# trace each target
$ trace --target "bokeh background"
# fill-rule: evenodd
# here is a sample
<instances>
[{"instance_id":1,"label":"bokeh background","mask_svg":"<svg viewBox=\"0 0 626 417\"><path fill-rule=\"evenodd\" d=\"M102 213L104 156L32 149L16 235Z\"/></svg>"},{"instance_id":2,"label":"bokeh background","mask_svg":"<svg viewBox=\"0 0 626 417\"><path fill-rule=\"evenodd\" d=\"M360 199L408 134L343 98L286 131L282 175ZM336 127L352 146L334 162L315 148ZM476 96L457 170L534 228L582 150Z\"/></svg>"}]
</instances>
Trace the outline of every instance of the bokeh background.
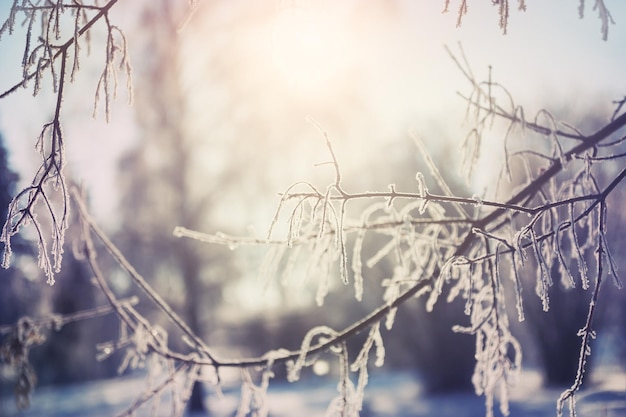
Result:
<instances>
[{"instance_id":1,"label":"bokeh background","mask_svg":"<svg viewBox=\"0 0 626 417\"><path fill-rule=\"evenodd\" d=\"M267 249L211 246L172 236L176 225L211 233L265 236L281 193L294 182L305 180L324 187L335 177L320 126L329 134L342 171L345 188L352 191L385 190L391 182L399 189L413 190L415 172L427 170L408 132L419 134L446 178L460 195L482 194L499 174L502 132L496 128L482 150L480 162L471 179L461 176L461 144L467 133L466 104L457 92L468 93L469 84L445 48L461 59L461 49L478 80L490 77L504 86L529 116L543 109L588 133L610 118L617 101L626 94L626 5L618 1L606 2L615 21L605 42L592 2L584 6L584 18L580 19L577 1L530 2L525 13L512 8L506 36L498 25L497 9L485 1L472 1L461 26L457 27L457 2L451 1L448 13L442 13L446 2L384 1L200 1L192 16L186 1L122 1L112 9L111 18L125 33L133 66L133 103L128 105L123 72L110 121L106 123L101 104L93 119L95 89L104 61L102 29L94 28L92 51L82 59L79 77L68 86L63 113L67 150L66 176L86 188L91 211L130 261L208 343L231 356L257 355L276 347L297 348L308 328L323 323L340 329L380 304L380 290L373 286L360 304L354 301L353 293L337 284L322 308L315 305L315 284L298 278L262 280L258 273ZM386 370L415 369L431 392L471 389L474 340L450 331L461 310L439 307L429 316L417 301L400 310L396 326L387 339ZM16 246L19 251L10 269L0 271L0 325L12 324L22 315L65 314L105 303L90 283L87 268L73 258L69 247L56 286L47 287L26 231ZM590 294L578 289L565 292L555 287L551 312L531 315L515 328L526 349L526 366L540 371L546 384L567 385L573 380L579 348L577 334L586 314ZM43 124L52 116L54 95L45 90L34 98L27 87L0 101L0 134L1 214L12 195L31 179L40 160L33 147ZM117 329L113 316L68 325L31 353L41 385L70 383L117 376L116 357L98 363L96 345L115 337ZM624 295L608 288L599 326L603 331L593 358L599 368L624 364ZM4 91L20 81L25 30L18 28L0 39L0 91ZM103 257L110 279L121 298L137 293L126 275ZM622 258L623 215L618 208L612 213L611 238L618 261ZM381 263L367 273L376 277L391 276L390 265ZM158 311L139 305L154 322L169 326ZM11 395L10 383L1 383L3 399ZM0 4L0 18L7 15L10 3ZM334 370L319 366L317 378ZM530 296L528 312L540 307ZM624 192L616 191L616 206Z\"/></svg>"}]
</instances>

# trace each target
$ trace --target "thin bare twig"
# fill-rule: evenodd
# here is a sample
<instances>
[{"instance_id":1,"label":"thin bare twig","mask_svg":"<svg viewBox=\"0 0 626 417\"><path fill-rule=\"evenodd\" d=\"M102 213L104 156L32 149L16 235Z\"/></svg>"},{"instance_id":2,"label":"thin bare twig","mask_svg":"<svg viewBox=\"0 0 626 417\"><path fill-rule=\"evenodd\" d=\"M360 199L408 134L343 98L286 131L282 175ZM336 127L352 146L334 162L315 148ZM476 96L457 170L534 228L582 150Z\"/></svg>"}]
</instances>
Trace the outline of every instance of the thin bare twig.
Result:
<instances>
[{"instance_id":1,"label":"thin bare twig","mask_svg":"<svg viewBox=\"0 0 626 417\"><path fill-rule=\"evenodd\" d=\"M89 228L100 240L111 255L130 276L133 280L182 331L194 342L200 353L207 356L211 362L211 364L220 365L206 344L192 330L171 308L158 293L153 290L152 288L127 260L119 250L99 227L89 214L80 196L76 190L72 190L73 197L82 219Z\"/></svg>"}]
</instances>

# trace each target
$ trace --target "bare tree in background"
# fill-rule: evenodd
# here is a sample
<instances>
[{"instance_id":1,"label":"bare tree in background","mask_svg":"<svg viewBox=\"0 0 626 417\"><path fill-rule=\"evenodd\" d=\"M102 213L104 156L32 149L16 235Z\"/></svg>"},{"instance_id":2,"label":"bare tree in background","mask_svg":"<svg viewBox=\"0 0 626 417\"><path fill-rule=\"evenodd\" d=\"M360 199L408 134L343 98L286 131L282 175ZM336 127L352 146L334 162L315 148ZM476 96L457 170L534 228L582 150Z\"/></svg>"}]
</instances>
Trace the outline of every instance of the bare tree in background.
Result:
<instances>
[{"instance_id":1,"label":"bare tree in background","mask_svg":"<svg viewBox=\"0 0 626 417\"><path fill-rule=\"evenodd\" d=\"M175 224L186 224L192 227L206 227L216 195L214 188L219 184L225 184L237 175L231 171L231 178L215 178L212 187L208 181L203 194L199 196L191 185L198 173L194 147L184 126L188 118L187 107L181 86L178 55L180 47L176 29L180 8L168 1L161 1L146 6L142 18L142 27L149 33L145 50L150 51L148 58L134 71L141 74L135 95L137 117L142 138L138 146L122 157L119 180L122 212L119 238L120 246L126 255L143 274L151 277L150 285L164 294L164 298L189 326L192 331L208 341L215 324L210 318L214 316L221 296L220 287L227 276L233 275L228 248L221 248L215 251L203 251L189 242L179 245L173 243L171 231ZM192 389L188 405L191 411L205 410L202 390L197 382ZM183 351L188 347L175 337L171 343L177 350ZM147 316L162 322L167 318L159 315L159 308ZM165 321L162 326L168 331L174 330Z\"/></svg>"},{"instance_id":2,"label":"bare tree in background","mask_svg":"<svg viewBox=\"0 0 626 417\"><path fill-rule=\"evenodd\" d=\"M289 276L297 265L303 264L307 275L317 283L316 302L323 304L335 280L347 284L358 301L372 284L384 288L379 307L340 331L324 324L308 330L298 350L273 349L261 357L245 358L220 358L194 327L194 315L179 315L134 267L91 218L81 193L70 187L64 176L63 101L71 80L79 69L82 51L96 25L104 34L104 68L97 84L96 103L102 101L106 118L120 81L120 68L130 82L130 65L124 32L110 20L110 11L119 1L111 0L105 3L15 2L0 34L11 33L22 18L27 28L22 80L0 95L3 99L22 87L33 88L35 95L50 82L56 98L52 120L43 127L37 146L43 160L30 185L13 197L1 237L5 246L4 267L10 266L12 237L24 227L33 227L39 248L39 265L52 285L61 266L63 243L69 220L70 195L79 214L82 236L77 251L87 260L96 284L110 304L83 313L81 319L114 311L120 322L119 338L99 346L101 358L123 351L120 370L148 366L147 390L121 414L130 415L149 401L157 402L167 392L172 394L172 415L181 415L197 380L202 380L219 390L223 368L238 368L241 372L241 402L236 415L268 415L266 396L274 366L287 363L289 381L298 381L302 371L321 357L333 360L338 373L338 394L328 407L331 415L356 416L361 410L370 367L383 365L385 358L384 326L391 329L398 309L415 298L423 298L428 313L445 302L461 302L464 314L453 329L474 339L476 363L472 380L476 393L485 397L487 415L492 415L496 399L503 414L508 414L508 393L521 368L521 346L511 332L507 292L513 291L514 318L522 321L526 315L525 276L532 276L532 286L544 312L550 309L550 290L555 282L554 270L567 284L588 290L590 301L579 333L580 351L575 380L556 402L559 415L567 403L573 411L576 392L584 381L601 290L606 279L621 287L608 243L608 199L626 175L622 165L625 117L622 100L600 129L586 133L558 120L546 109L531 118L490 75L484 82L474 76L461 50L449 54L469 83L469 93L464 95L473 125L463 145L467 173L474 169L481 143L491 129L502 128L504 164L501 178L520 185L511 190L497 183L489 195L455 195L417 135L411 135L427 170L416 173L414 188L402 191L391 184L387 190L359 192L347 189L332 141L323 126L314 121L329 154L325 164L335 178L322 189L305 180L295 183L282 193L270 231L263 237L203 233L180 226L174 234L232 248L244 245L264 245L270 248L263 272ZM177 350L168 342L168 332L140 313L135 300L119 300L100 265L95 238L180 333L189 350ZM28 370L27 348L40 342L42 329L64 326L67 316L46 320L20 319L2 342L2 362ZM391 275L384 277L369 277L366 270L384 260L394 265ZM374 234L384 242L370 258L362 258L363 243ZM611 18L602 1L596 2L606 37ZM357 355L350 355L347 342L358 334L365 335ZM506 29L510 3L498 1L501 28ZM33 388L27 375L20 392L22 402ZM521 140L533 136L540 145L527 149ZM458 22L467 11L467 1L461 1ZM613 167L610 177L599 175L607 164ZM359 202L366 202L365 208L351 209ZM590 251L595 255L591 262L586 255ZM284 235L274 231L283 225ZM41 223L38 212L48 218Z\"/></svg>"}]
</instances>

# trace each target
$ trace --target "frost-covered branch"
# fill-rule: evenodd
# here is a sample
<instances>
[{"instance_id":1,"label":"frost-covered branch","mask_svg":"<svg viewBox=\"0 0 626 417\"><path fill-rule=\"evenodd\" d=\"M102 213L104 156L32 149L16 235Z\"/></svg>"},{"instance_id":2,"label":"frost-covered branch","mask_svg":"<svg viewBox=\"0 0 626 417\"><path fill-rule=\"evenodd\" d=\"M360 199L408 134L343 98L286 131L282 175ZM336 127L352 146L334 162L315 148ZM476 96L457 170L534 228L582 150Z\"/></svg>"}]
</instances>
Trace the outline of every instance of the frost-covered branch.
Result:
<instances>
[{"instance_id":1,"label":"frost-covered branch","mask_svg":"<svg viewBox=\"0 0 626 417\"><path fill-rule=\"evenodd\" d=\"M185 334L194 344L201 354L206 356L213 363L218 364L209 348L170 307L163 299L134 268L126 259L116 246L114 245L91 217L87 211L78 191L74 190L72 192L82 220L91 232L95 234L110 254L118 263L130 276L137 285ZM92 268L97 265L94 260L95 254L92 248L90 252L91 255L86 258L91 261ZM87 250L93 245L86 245ZM112 302L113 298L109 296L109 300ZM86 240L88 235L84 233Z\"/></svg>"},{"instance_id":2,"label":"frost-covered branch","mask_svg":"<svg viewBox=\"0 0 626 417\"><path fill-rule=\"evenodd\" d=\"M384 304L343 330L329 332L317 344L303 343L299 351L285 352L273 357L274 362L299 361L322 352L340 348L345 341L364 330L378 326L383 319L391 327L396 309L417 296L427 296L426 307L429 311L448 287L448 302L460 296L465 299L470 325L454 327L456 331L473 335L476 339L477 364L473 380L478 393L485 395L487 409L490 414L498 391L502 413L508 413L507 392L520 370L521 349L509 329L504 289L509 275L513 282L519 321L524 319L521 272L530 257L534 258L536 271L536 291L544 310L549 310L548 290L553 284L549 271L555 262L574 286L575 280L566 259L577 259L583 289L588 287L585 258L591 235L583 243L578 229L600 230L595 208L604 205L605 198L625 179L626 170L622 170L602 190L593 171L594 165L604 161L592 158L598 148L618 145L623 141L612 138L626 127L626 115L615 116L602 128L589 135L556 120L546 111L540 111L533 122L525 121L523 110L505 93L505 107L495 94L496 89L507 92L491 79L484 83L476 82L469 67L461 67L459 59L457 63L471 81L474 98L468 100L468 112L473 112L476 126L473 131L477 147L495 119L523 125L525 130L540 135L552 150L552 155L529 152L510 153L505 139L505 159L520 158L529 168L531 158L539 156L542 163L541 169L527 169L510 195L500 199L455 196L426 155L425 160L442 194L430 192L423 173L416 174L417 192L403 192L390 185L388 191L352 193L341 186L339 164L325 135L335 173L335 181L324 191L307 182L299 182L289 187L281 196L266 239L230 236L223 234L208 235L182 228L175 229L175 235L230 246L267 244L280 249L270 253L268 270L276 274L282 258L288 258L286 265L292 265L300 247L309 247L312 255L308 260L308 276L319 281L318 303L323 302L329 283L328 261L340 261L340 275L346 279L342 267L347 251L348 235L353 235L352 274L356 298L360 300L363 288L361 251L365 235L385 236L386 242L365 264L371 267L385 258L396 264L393 277L382 281L385 287ZM223 366L263 366L265 358L220 361ZM348 201L372 202L355 220L346 208ZM286 216L287 234L283 240L273 237L274 227ZM502 267L505 257L511 265L510 272ZM453 208L459 215L449 217L447 208ZM506 136L513 136L510 125Z\"/></svg>"},{"instance_id":3,"label":"frost-covered branch","mask_svg":"<svg viewBox=\"0 0 626 417\"><path fill-rule=\"evenodd\" d=\"M596 332L593 328L593 323L599 299L600 289L603 282L604 273L603 268L606 257L611 264L610 256L606 251L605 245L606 221L606 205L604 199L597 208L599 215L599 230L596 254L596 262L597 268L593 292L589 304L587 318L584 327L580 329L578 336L582 337L576 378L572 386L563 392L560 396L557 402L557 416L561 417L566 400L569 404L569 407L573 415L576 405L575 398L575 394L582 386L588 358L591 354L591 340L596 339ZM615 278L613 267L611 267L611 272Z\"/></svg>"},{"instance_id":4,"label":"frost-covered branch","mask_svg":"<svg viewBox=\"0 0 626 417\"><path fill-rule=\"evenodd\" d=\"M103 6L89 5L84 5L81 3L56 5L52 4L41 6L19 6L16 0L11 10L9 16L0 29L0 37L5 31L12 35L17 21L18 12L22 12L30 23L25 48L23 65L24 71L24 78L0 94L0 100L20 89L25 87L29 81L42 77L42 72L50 68L58 58L68 53L71 47L76 48L74 52L78 52L78 43L80 38L86 35L91 28L106 15L119 0L111 0ZM26 59L30 55L30 39L32 38L31 31L36 17L36 13L47 13L54 11L55 20L49 24L56 28L60 26L60 16L59 7L62 9L67 8L73 11L76 15L76 22L80 22L82 18L86 21L84 25L80 27L76 26L73 35L65 42L58 46L49 45L48 48L53 48L54 52L45 60L39 63L35 70L27 72L28 64L33 59ZM87 20L84 14L82 13L83 9L94 10L98 10L93 18ZM78 56L74 55L74 59L78 61Z\"/></svg>"},{"instance_id":5,"label":"frost-covered branch","mask_svg":"<svg viewBox=\"0 0 626 417\"><path fill-rule=\"evenodd\" d=\"M4 225L0 239L5 245L2 267L8 268L12 252L10 243L11 237L18 233L21 227L28 225L32 222L37 232L39 253L39 266L46 274L48 284L53 285L55 281L54 274L60 272L65 234L68 225L69 207L67 184L63 174L64 162L64 140L61 119L61 109L64 95L67 55L63 53L62 57L55 112L53 120L44 126L36 146L43 160L42 164L31 185L20 192L10 203L6 221ZM35 206L41 200L44 204L44 210L49 216L52 239L51 248L48 247L42 225L37 218ZM55 191L60 190L62 202L59 210L55 207L50 186ZM54 257L54 264L50 260L50 251Z\"/></svg>"},{"instance_id":6,"label":"frost-covered branch","mask_svg":"<svg viewBox=\"0 0 626 417\"><path fill-rule=\"evenodd\" d=\"M0 37L4 32L13 33L19 13L24 15L27 29L22 65L23 79L0 95L1 100L34 80L33 94L38 95L45 74L49 73L52 79L52 89L56 95L53 120L44 125L36 145L42 162L30 185L17 194L10 203L7 218L2 229L0 240L5 245L2 266L8 269L12 255L11 238L19 232L22 227L32 224L35 228L39 253L38 265L44 271L50 286L55 283L55 274L60 271L66 230L69 224L69 196L68 185L64 175L65 161L65 141L63 133L62 112L69 82L73 81L80 62L80 37L87 36L94 24L102 19L106 22L108 37L105 62L105 69L96 93L96 103L101 88L105 95L106 116L108 121L110 101L115 96L117 85L117 70L112 67L121 52L120 67L125 70L129 84L129 97L131 96L130 79L131 69L128 59L125 39L120 29L110 24L108 14L118 0L111 0L103 6L83 5L81 1L69 4L46 2L14 2L8 18L0 28ZM62 20L67 8L73 16L72 29L66 41L60 44L66 25ZM37 37L34 33L35 23L41 20L41 31ZM38 206L47 216L43 223L38 217ZM121 46L114 41L114 32L123 40ZM96 12L90 20L86 15L90 12ZM48 244L47 239L48 234L53 241ZM67 64L71 58L73 63Z\"/></svg>"},{"instance_id":7,"label":"frost-covered branch","mask_svg":"<svg viewBox=\"0 0 626 417\"><path fill-rule=\"evenodd\" d=\"M593 11L597 11L598 17L601 23L601 29L602 39L606 41L608 38L609 24L616 24L608 8L606 6L604 0L594 0ZM510 14L510 0L491 0L491 4L498 9L498 25L504 35L506 35L508 30L508 25ZM469 0L459 0L457 9L456 26L461 27L464 19L468 13L469 7ZM578 12L581 19L584 17L585 9L585 0L579 0ZM517 0L517 7L518 11L527 11L527 5L525 0ZM443 13L449 13L451 0L444 0L444 6Z\"/></svg>"},{"instance_id":8,"label":"frost-covered branch","mask_svg":"<svg viewBox=\"0 0 626 417\"><path fill-rule=\"evenodd\" d=\"M35 387L37 380L36 372L30 362L29 354L31 348L43 344L47 338L47 334L50 330L59 331L67 324L90 319L113 313L116 310L109 305L105 305L97 307L78 311L74 313L62 315L53 314L46 317L36 318L25 316L21 317L14 325L0 325L0 364L7 365L13 369L18 377L15 388L16 401L18 409L26 409L29 405L31 395ZM118 303L123 306L131 306L137 304L137 298L133 297L127 299L119 300Z\"/></svg>"},{"instance_id":9,"label":"frost-covered branch","mask_svg":"<svg viewBox=\"0 0 626 417\"><path fill-rule=\"evenodd\" d=\"M178 227L173 234L234 248L245 245L262 245L271 247L261 270L270 280L279 273L289 277L304 256L305 273L318 284L315 301L323 305L336 271L342 284L353 284L354 297L361 302L368 285L380 284L383 293L377 307L339 331L324 325L309 329L297 350L276 349L254 358L219 358L134 267L93 220L77 190L72 192L82 227L82 253L110 306L40 323L25 318L10 330L17 334L17 349L3 355L18 365L23 407L34 384L34 371L25 359L29 346L43 342L41 328L110 312L118 315L120 328L118 338L98 345L98 359L104 360L116 352L124 353L118 370L148 367L147 389L120 415L132 415L148 401L156 401L171 388L175 402L172 415L180 415L195 383L206 369L215 374L214 386L220 387L220 368L241 368L242 397L237 415L269 413L265 398L275 364L288 364L288 379L294 381L324 353L334 354L339 369L338 396L329 404L328 415L357 416L362 407L370 356L375 356L375 366L383 365L385 350L380 327L393 328L396 311L411 300L422 297L427 313L442 301L463 300L466 324L452 328L475 339L476 366L472 380L477 394L484 396L489 417L498 398L502 414L508 414L508 391L521 370L522 351L509 326L506 289L512 286L519 320L524 320L523 287L531 281L545 311L550 308L551 267L558 267L569 285L591 286L586 256L595 247L597 270L587 320L581 332L581 348L577 379L558 401L559 414L568 399L573 410L575 392L580 388L594 332L592 328L604 268L608 268L617 286L621 285L606 240L606 199L626 177L626 168L612 179L601 181L596 166L625 156L624 152L610 153L625 141L626 114L619 114L625 101L619 101L609 123L589 136L543 109L530 119L504 86L494 81L491 66L486 81L476 79L461 49L459 57L447 51L470 84L470 94L460 95L467 102L467 117L473 125L463 143L465 172L470 175L477 162L484 138L497 122L503 122L504 171L511 184L504 196L497 190L488 197L456 192L448 185L420 139L411 134L427 169L415 175L414 188L403 193L392 184L384 191L350 192L344 185L341 166L326 130L316 120L309 120L320 130L330 157L334 178L324 189L303 180L292 185L281 195L266 238L209 234ZM56 98L52 121L43 126L37 145L42 162L30 185L13 198L0 240L5 243L4 267L10 263L12 237L28 224L33 224L39 244L39 264L51 284L60 268L65 231L68 225L70 191L64 176L63 104L69 85L80 67L81 41L100 20L105 32L103 69L95 85L94 115L102 98L107 121L117 92L119 71L126 73L129 98L132 94L127 40L121 28L110 21L109 12L118 0L88 5L77 0L70 3L44 1L14 2L8 18L0 27L0 35L13 32L19 14L25 18L26 38L22 63L22 80L0 94L1 99L30 84L37 95L48 76ZM136 311L133 300L118 300L98 262L94 236L148 298L181 331L191 353L170 349L167 332ZM542 141L542 148L511 151L517 133L537 135ZM390 275L366 281L367 271L385 260L392 266ZM497 0L500 28L506 33L511 3ZM367 334L355 359L349 356L348 342L358 334ZM601 0L595 6L603 23L602 32L606 38L611 16ZM468 0L459 1L458 25L468 11ZM72 15L71 29L60 21L66 10ZM253 382L252 370L261 372L261 384ZM48 216L43 223L36 217L42 210ZM523 272L535 272L528 281L522 278ZM522 167L517 173L511 166L520 160ZM281 225L287 234L275 238ZM197 4L191 0L189 18ZM518 0L518 8L525 9L525 1ZM33 34L41 21L41 34Z\"/></svg>"},{"instance_id":10,"label":"frost-covered branch","mask_svg":"<svg viewBox=\"0 0 626 417\"><path fill-rule=\"evenodd\" d=\"M35 318L30 318L31 325L43 328L54 328L55 330L59 330L64 326L71 323L98 317L113 313L114 311L113 307L109 304L78 311L78 312L61 315L54 315L33 319ZM17 325L2 325L0 328L0 335L7 334L17 329ZM139 300L135 297L124 299L117 301L122 305L136 305Z\"/></svg>"}]
</instances>

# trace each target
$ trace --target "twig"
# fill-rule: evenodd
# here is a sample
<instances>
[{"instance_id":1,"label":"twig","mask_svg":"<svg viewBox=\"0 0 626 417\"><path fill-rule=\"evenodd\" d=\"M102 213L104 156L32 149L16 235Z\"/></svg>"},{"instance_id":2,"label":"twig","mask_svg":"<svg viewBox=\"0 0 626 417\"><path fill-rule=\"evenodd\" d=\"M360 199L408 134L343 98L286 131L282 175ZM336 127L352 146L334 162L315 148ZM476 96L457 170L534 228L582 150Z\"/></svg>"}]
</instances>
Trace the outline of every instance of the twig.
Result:
<instances>
[{"instance_id":1,"label":"twig","mask_svg":"<svg viewBox=\"0 0 626 417\"><path fill-rule=\"evenodd\" d=\"M27 82L36 77L39 72L51 66L58 57L67 53L67 50L95 24L99 20L108 13L111 8L119 1L117 0L110 0L107 4L99 8L98 13L82 27L77 32L77 36L73 36L63 44L59 46L57 50L50 60L41 65L38 69L31 73L26 75L22 80L0 94L0 99L2 99L18 90L20 88L25 86Z\"/></svg>"},{"instance_id":2,"label":"twig","mask_svg":"<svg viewBox=\"0 0 626 417\"><path fill-rule=\"evenodd\" d=\"M56 330L69 323L95 318L115 312L115 310L111 305L107 304L93 308L81 310L76 312L64 315L53 315L49 317L36 318L31 320L34 325L42 327L54 327ZM136 305L139 301L137 297L131 297L117 301L122 305ZM2 325L0 328L0 335L9 333L15 329L16 325Z\"/></svg>"},{"instance_id":3,"label":"twig","mask_svg":"<svg viewBox=\"0 0 626 417\"><path fill-rule=\"evenodd\" d=\"M580 330L579 335L582 336L577 373L575 380L572 386L563 392L560 396L557 402L557 417L562 415L564 403L569 400L570 406L570 410L573 410L575 406L575 394L582 385L587 362L587 358L590 354L590 341L595 338L595 332L592 328L593 321L599 296L600 289L603 279L603 258L605 251L602 237L605 212L604 201L602 201L599 210L599 221L600 235L598 241L598 246L596 251L597 261L597 266L596 279L593 293L590 302L586 321L584 327Z\"/></svg>"},{"instance_id":4,"label":"twig","mask_svg":"<svg viewBox=\"0 0 626 417\"><path fill-rule=\"evenodd\" d=\"M123 269L127 271L131 277L135 282L182 331L194 342L201 353L207 356L213 365L219 365L219 363L211 353L209 348L175 312L171 308L163 299L145 280L126 259L116 246L112 243L91 217L76 189L71 190L75 202L79 210L81 218L104 245L107 250Z\"/></svg>"}]
</instances>

